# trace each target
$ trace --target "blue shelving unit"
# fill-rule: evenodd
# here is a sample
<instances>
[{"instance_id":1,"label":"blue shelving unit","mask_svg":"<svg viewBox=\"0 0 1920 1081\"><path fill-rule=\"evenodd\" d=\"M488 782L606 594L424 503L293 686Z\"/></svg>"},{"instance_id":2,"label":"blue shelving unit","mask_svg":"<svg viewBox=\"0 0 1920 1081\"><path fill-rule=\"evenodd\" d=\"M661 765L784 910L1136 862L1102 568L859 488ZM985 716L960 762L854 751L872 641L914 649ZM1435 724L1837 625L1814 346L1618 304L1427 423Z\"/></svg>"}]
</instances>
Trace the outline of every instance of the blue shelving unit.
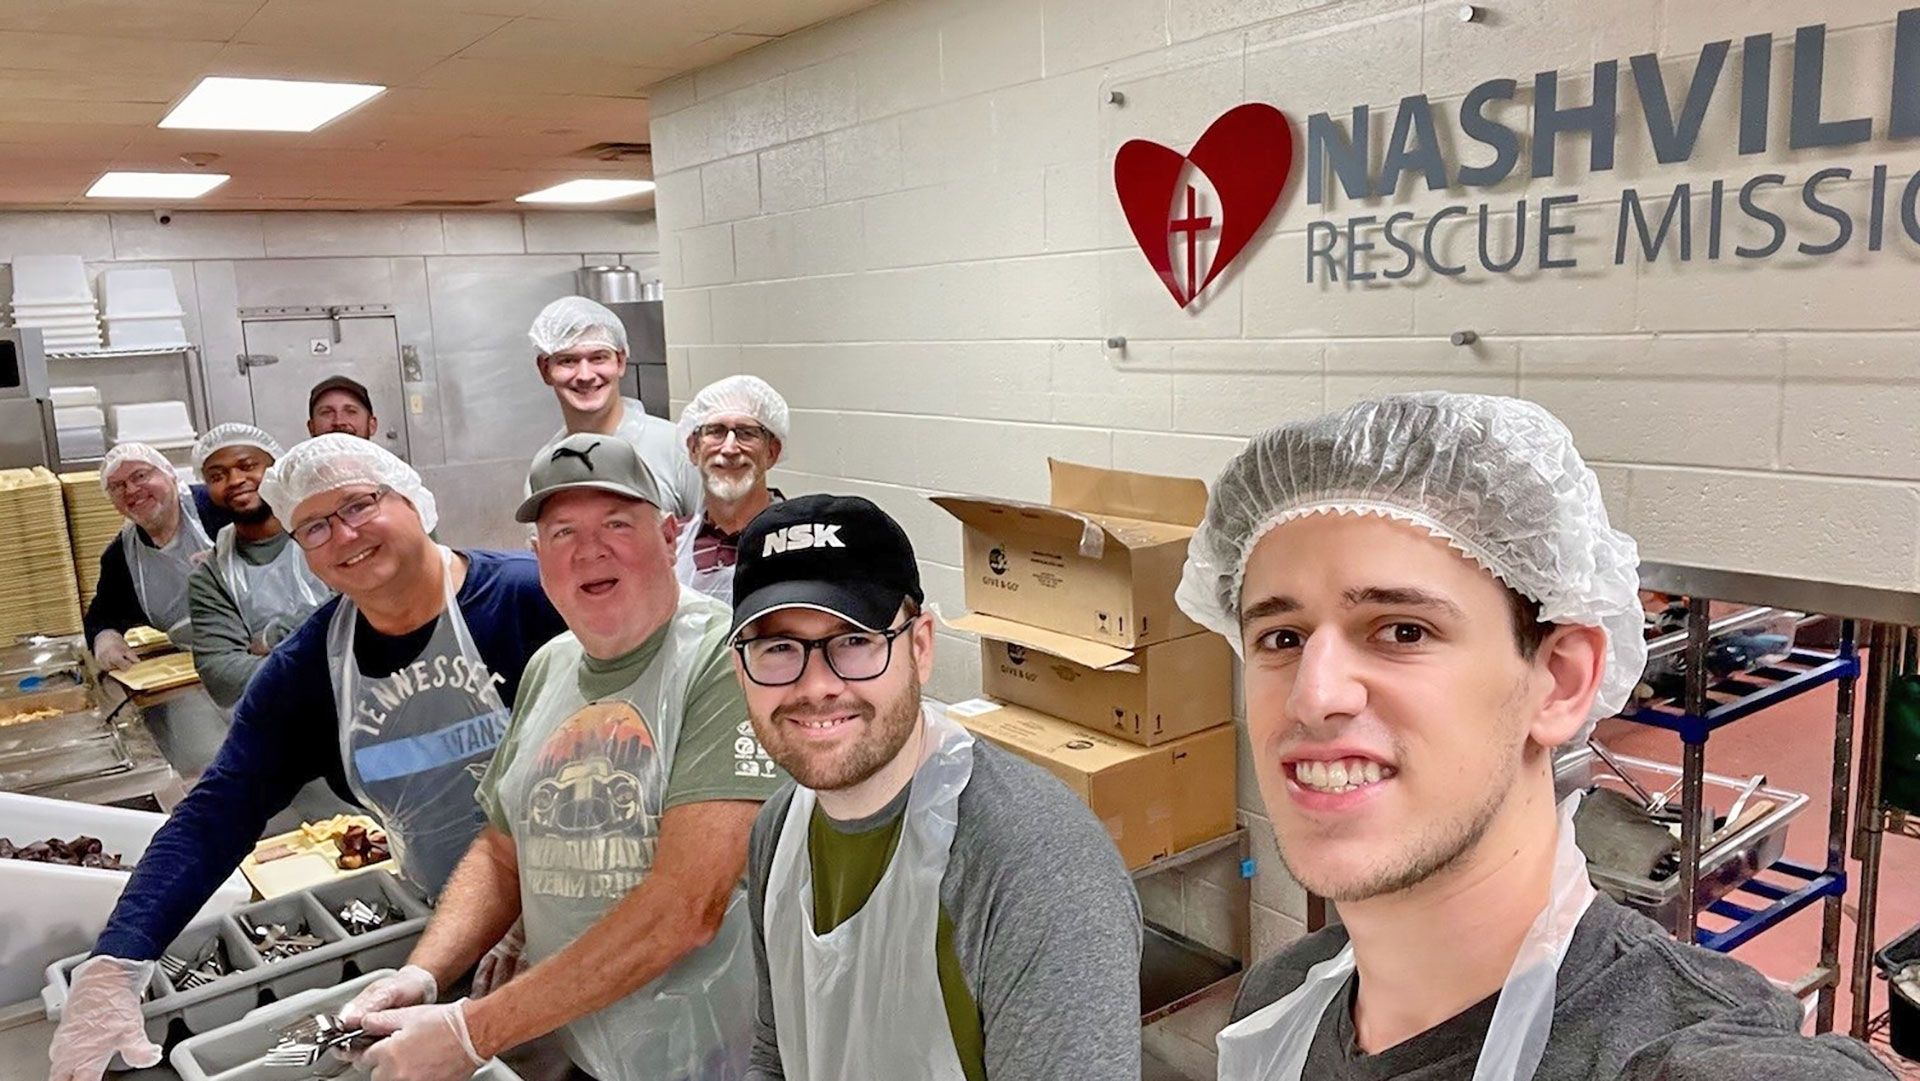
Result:
<instances>
[{"instance_id":1,"label":"blue shelving unit","mask_svg":"<svg viewBox=\"0 0 1920 1081\"><path fill-rule=\"evenodd\" d=\"M1832 1030L1835 992L1840 982L1841 902L1849 883L1845 862L1852 759L1853 710L1857 683L1862 674L1850 604L1826 608L1818 602L1827 599L1811 583L1649 563L1642 568L1642 587L1685 598L1688 614L1683 647L1689 679L1682 700L1643 705L1622 714L1621 719L1674 732L1682 742L1681 812L1683 824L1680 896L1687 901L1673 931L1681 939L1721 953L1733 950L1801 911L1817 905L1824 909L1820 963L1792 986L1797 993L1817 992L1816 1030ZM1836 686L1833 782L1828 828L1827 861L1816 867L1781 858L1703 909L1695 907L1702 842L1698 825L1704 800L1705 751L1711 736L1718 730L1829 684ZM1833 614L1841 619L1838 648L1831 653L1796 648L1780 663L1716 681L1705 676L1708 643L1713 630L1707 603L1717 600L1759 605L1812 614ZM1701 911L1731 923L1717 930L1699 927Z\"/></svg>"}]
</instances>

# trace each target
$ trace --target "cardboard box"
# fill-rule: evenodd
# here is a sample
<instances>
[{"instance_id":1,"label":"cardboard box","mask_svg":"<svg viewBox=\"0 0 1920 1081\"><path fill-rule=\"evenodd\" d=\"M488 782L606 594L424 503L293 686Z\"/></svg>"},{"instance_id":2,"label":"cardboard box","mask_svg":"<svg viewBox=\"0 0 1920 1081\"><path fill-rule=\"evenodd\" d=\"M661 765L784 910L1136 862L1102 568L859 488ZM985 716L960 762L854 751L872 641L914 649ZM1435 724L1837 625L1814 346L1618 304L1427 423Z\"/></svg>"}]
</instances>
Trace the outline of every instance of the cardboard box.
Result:
<instances>
[{"instance_id":1,"label":"cardboard box","mask_svg":"<svg viewBox=\"0 0 1920 1081\"><path fill-rule=\"evenodd\" d=\"M1048 770L1084 799L1112 836L1128 869L1138 868L1231 832L1236 827L1235 768L1236 744L1232 726L1218 727L1152 748L1137 746L1022 707L976 699L950 706L947 714L981 737Z\"/></svg>"},{"instance_id":2,"label":"cardboard box","mask_svg":"<svg viewBox=\"0 0 1920 1081\"><path fill-rule=\"evenodd\" d=\"M1030 708L1146 747L1232 722L1231 648L1221 636L1206 632L1133 649L1107 645L976 613L949 621L949 627L982 635L982 690L986 697Z\"/></svg>"},{"instance_id":3,"label":"cardboard box","mask_svg":"<svg viewBox=\"0 0 1920 1081\"><path fill-rule=\"evenodd\" d=\"M1183 637L1201 630L1174 603L1173 594L1184 564L1189 538L1206 511L1206 490L1203 481L1110 470L1049 460L1052 502L1042 505L980 497L940 496L932 500L964 524L965 602L970 611L1128 648Z\"/></svg>"}]
</instances>

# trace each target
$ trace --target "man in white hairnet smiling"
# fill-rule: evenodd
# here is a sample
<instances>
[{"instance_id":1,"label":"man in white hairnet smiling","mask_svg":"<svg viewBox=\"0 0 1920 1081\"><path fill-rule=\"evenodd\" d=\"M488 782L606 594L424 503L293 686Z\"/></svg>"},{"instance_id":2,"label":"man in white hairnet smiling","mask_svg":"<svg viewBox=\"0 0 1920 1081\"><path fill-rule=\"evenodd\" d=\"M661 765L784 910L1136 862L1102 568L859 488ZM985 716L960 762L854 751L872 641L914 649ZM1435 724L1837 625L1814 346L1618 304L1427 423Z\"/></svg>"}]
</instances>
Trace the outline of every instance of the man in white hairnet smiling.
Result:
<instances>
[{"instance_id":1,"label":"man in white hairnet smiling","mask_svg":"<svg viewBox=\"0 0 1920 1081\"><path fill-rule=\"evenodd\" d=\"M279 513L313 573L340 595L321 606L265 659L236 708L231 729L212 765L147 846L88 960L76 968L50 1053L52 1081L97 1081L115 1055L136 1068L157 1064L162 1054L145 1036L140 998L162 953L253 846L266 822L315 777L380 817L402 872L435 895L485 822L474 792L506 727L507 712L531 655L565 626L543 592L532 554L447 549L431 539L437 504L414 470L377 444L338 432L301 442L275 461L259 484L261 498ZM440 990L432 975L410 965L388 980L388 1006L431 1002Z\"/></svg>"},{"instance_id":2,"label":"man in white hairnet smiling","mask_svg":"<svg viewBox=\"0 0 1920 1081\"><path fill-rule=\"evenodd\" d=\"M1595 893L1573 836L1571 803L1556 809L1551 754L1621 707L1644 664L1635 543L1610 525L1596 483L1562 424L1537 405L1512 399L1430 393L1387 398L1258 434L1217 480L1178 591L1183 610L1231 640L1243 658L1251 754L1286 867L1307 889L1336 901L1343 921L1251 966L1219 1042L1221 1081L1560 1081L1887 1077L1862 1045L1836 1037L1801 1037L1799 1004L1739 961L1675 942L1655 923Z\"/></svg>"},{"instance_id":3,"label":"man in white hairnet smiling","mask_svg":"<svg viewBox=\"0 0 1920 1081\"><path fill-rule=\"evenodd\" d=\"M685 518L699 512L702 480L682 447L683 442L673 422L648 414L640 401L621 395L621 382L629 363L629 339L624 325L612 310L586 297L568 295L547 305L528 328L541 378L554 391L565 424L532 459L535 464L546 461L559 441L569 434L586 432L617 436L627 441L656 478L664 512Z\"/></svg>"}]
</instances>

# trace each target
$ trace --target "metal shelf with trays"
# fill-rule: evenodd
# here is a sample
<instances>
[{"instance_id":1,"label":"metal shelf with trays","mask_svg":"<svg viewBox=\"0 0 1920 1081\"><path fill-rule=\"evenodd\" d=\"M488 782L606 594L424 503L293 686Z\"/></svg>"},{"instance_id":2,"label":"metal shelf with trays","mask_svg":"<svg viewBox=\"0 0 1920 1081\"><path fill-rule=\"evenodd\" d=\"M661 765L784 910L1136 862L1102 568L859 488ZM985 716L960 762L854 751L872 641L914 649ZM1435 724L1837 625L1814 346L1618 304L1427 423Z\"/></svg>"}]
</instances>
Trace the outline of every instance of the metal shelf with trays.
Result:
<instances>
[{"instance_id":1,"label":"metal shelf with trays","mask_svg":"<svg viewBox=\"0 0 1920 1081\"><path fill-rule=\"evenodd\" d=\"M1685 689L1679 699L1642 704L1620 715L1620 719L1674 732L1684 745L1680 767L1681 836L1679 880L1671 927L1677 937L1717 951L1728 952L1818 902L1824 908L1819 963L1788 987L1798 998L1815 993L1815 1031L1832 1030L1840 972L1842 901L1848 884L1845 856L1856 686L1863 670L1856 648L1856 619L1874 618L1886 605L1867 602L1856 587L1648 562L1641 567L1642 588L1685 599L1686 628L1649 643L1650 658L1678 653L1684 657ZM1777 856L1726 881L1716 873L1703 879L1702 821L1706 782L1705 749L1713 732L1828 684L1836 686L1827 858L1822 866L1810 866ZM1725 678L1712 678L1707 661L1711 638L1778 615L1781 610L1831 616L1841 620L1837 647L1832 653L1796 648L1781 662ZM1710 600L1763 606L1716 621L1710 618ZM1699 927L1703 912L1729 922L1716 930Z\"/></svg>"},{"instance_id":2,"label":"metal shelf with trays","mask_svg":"<svg viewBox=\"0 0 1920 1081\"><path fill-rule=\"evenodd\" d=\"M116 361L177 358L191 420L198 431L205 431L211 424L209 391L199 348L191 344L168 347L104 349L78 352L49 351L46 355L48 362L75 362L92 363ZM60 464L60 470L97 468L102 460L98 458L63 458ZM69 366L65 371L56 373L62 379L82 377L82 373Z\"/></svg>"}]
</instances>

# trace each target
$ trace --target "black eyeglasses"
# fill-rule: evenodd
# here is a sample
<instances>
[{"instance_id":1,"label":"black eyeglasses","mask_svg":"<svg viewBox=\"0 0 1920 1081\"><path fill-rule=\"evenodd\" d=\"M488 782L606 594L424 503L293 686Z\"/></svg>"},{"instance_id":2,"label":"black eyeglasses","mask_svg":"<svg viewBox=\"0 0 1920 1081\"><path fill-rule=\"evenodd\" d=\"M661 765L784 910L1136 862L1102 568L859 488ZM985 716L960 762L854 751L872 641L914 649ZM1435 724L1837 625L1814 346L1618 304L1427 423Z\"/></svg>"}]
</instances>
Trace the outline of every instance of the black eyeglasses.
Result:
<instances>
[{"instance_id":1,"label":"black eyeglasses","mask_svg":"<svg viewBox=\"0 0 1920 1081\"><path fill-rule=\"evenodd\" d=\"M392 490L388 485L380 485L375 491L347 500L330 513L297 525L291 532L296 542L303 550L313 550L327 543L331 536L333 518L351 527L359 527L374 517L379 501Z\"/></svg>"},{"instance_id":2,"label":"black eyeglasses","mask_svg":"<svg viewBox=\"0 0 1920 1081\"><path fill-rule=\"evenodd\" d=\"M880 631L857 630L817 639L809 639L780 635L764 636L733 643L749 679L760 686L786 686L797 682L804 673L810 656L816 649L823 654L831 671L841 680L851 682L872 680L884 674L889 666L894 640L912 628L915 619L910 619L905 625Z\"/></svg>"},{"instance_id":3,"label":"black eyeglasses","mask_svg":"<svg viewBox=\"0 0 1920 1081\"><path fill-rule=\"evenodd\" d=\"M697 434L702 442L711 445L723 445L731 434L743 448L757 446L766 440L770 433L765 427L757 424L731 425L719 423L708 423L696 429Z\"/></svg>"}]
</instances>

